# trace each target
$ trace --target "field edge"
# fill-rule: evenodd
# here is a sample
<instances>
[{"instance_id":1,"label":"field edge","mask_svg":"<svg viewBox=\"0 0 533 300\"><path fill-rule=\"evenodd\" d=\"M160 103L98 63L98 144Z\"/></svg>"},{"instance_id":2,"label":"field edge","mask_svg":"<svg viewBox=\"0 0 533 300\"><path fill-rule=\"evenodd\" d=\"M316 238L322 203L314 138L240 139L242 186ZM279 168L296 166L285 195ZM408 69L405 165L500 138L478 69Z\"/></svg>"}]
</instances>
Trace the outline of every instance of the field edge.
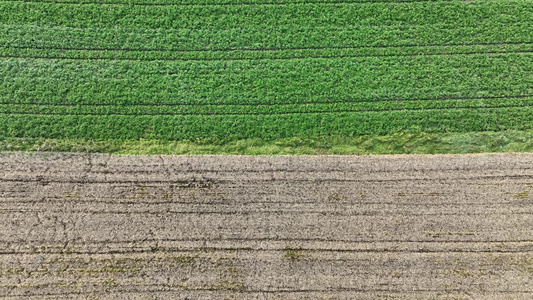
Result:
<instances>
[{"instance_id":1,"label":"field edge","mask_svg":"<svg viewBox=\"0 0 533 300\"><path fill-rule=\"evenodd\" d=\"M0 151L26 151L30 152L43 151L107 153L112 154L167 154L182 155L205 154L274 155L361 155L384 154L454 154L477 153L514 152L533 152L533 130L521 131L450 133L399 133L381 136L360 136L356 137L340 136L297 137L272 140L253 139L233 140L205 139L190 141L176 141L143 139L139 140L101 140L22 138L0 137Z\"/></svg>"}]
</instances>

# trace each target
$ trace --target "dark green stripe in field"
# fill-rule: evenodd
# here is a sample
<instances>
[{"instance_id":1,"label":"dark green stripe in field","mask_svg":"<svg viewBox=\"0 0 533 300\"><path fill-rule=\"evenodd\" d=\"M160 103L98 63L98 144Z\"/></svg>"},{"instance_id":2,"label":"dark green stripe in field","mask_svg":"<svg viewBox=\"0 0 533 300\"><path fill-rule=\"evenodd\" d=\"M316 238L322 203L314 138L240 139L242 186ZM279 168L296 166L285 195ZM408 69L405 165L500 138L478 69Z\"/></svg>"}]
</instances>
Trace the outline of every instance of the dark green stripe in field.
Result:
<instances>
[{"instance_id":1,"label":"dark green stripe in field","mask_svg":"<svg viewBox=\"0 0 533 300\"><path fill-rule=\"evenodd\" d=\"M416 100L390 101L392 100L365 102L342 102L327 104L321 103L303 104L291 104L275 105L275 109L271 109L273 105L210 105L192 106L170 105L100 105L96 106L88 105L44 105L34 104L30 105L0 104L0 113L5 114L52 115L115 115L134 116L157 115L269 115L344 112L371 112L429 110L476 108L526 107L533 106L533 96L529 97L477 98L472 99L424 100Z\"/></svg>"},{"instance_id":2,"label":"dark green stripe in field","mask_svg":"<svg viewBox=\"0 0 533 300\"><path fill-rule=\"evenodd\" d=\"M253 139L273 140L279 138L333 136L386 135L401 132L455 132L527 130L533 127L533 1L519 0L447 1L393 1L349 0L345 1L255 0L229 1L191 0L15 1L0 1L0 137L75 139Z\"/></svg>"},{"instance_id":3,"label":"dark green stripe in field","mask_svg":"<svg viewBox=\"0 0 533 300\"><path fill-rule=\"evenodd\" d=\"M0 130L10 136L66 138L113 139L188 139L224 137L230 139L243 139L249 137L261 137L267 139L284 138L294 136L345 135L350 136L375 134L380 135L402 131L409 132L435 132L450 131L459 132L497 130L532 128L533 107L504 107L502 108L484 108L394 111L376 112L352 112L264 115L218 115L208 116L204 115L170 116L79 115L47 115L3 114L1 119Z\"/></svg>"},{"instance_id":4,"label":"dark green stripe in field","mask_svg":"<svg viewBox=\"0 0 533 300\"><path fill-rule=\"evenodd\" d=\"M445 24L433 24L406 26L395 25L384 28L377 26L314 26L310 27L296 26L262 26L239 28L224 30L200 29L161 29L156 31L152 29L112 28L91 28L57 27L26 25L0 25L0 45L12 47L16 49L33 48L42 49L112 51L122 50L133 51L207 51L252 50L263 51L288 50L356 48L365 47L392 47L397 48L419 46L463 46L481 44L520 43L533 43L533 33L530 23L503 23L489 22L482 24L478 23L467 26L457 26Z\"/></svg>"},{"instance_id":5,"label":"dark green stripe in field","mask_svg":"<svg viewBox=\"0 0 533 300\"><path fill-rule=\"evenodd\" d=\"M336 58L369 57L410 56L416 55L429 56L487 54L518 53L527 53L532 52L533 43L516 43L500 43L465 45L445 45L409 47L360 47L324 48L312 49L254 50L206 51L174 51L170 50L164 51L114 50L97 50L61 49L50 49L19 47L0 48L0 57L25 58L70 59L83 60L89 59L98 60L128 60L132 61L183 60L187 61L240 60L287 60L317 58Z\"/></svg>"}]
</instances>

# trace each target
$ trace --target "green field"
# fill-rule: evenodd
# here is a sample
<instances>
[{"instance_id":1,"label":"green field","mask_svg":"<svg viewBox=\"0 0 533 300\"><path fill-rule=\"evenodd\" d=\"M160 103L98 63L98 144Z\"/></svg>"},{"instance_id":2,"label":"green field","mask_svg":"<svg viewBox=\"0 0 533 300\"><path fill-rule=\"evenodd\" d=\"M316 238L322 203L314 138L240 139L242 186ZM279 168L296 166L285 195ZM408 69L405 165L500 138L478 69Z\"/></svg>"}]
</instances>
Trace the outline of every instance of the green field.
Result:
<instances>
[{"instance_id":1,"label":"green field","mask_svg":"<svg viewBox=\"0 0 533 300\"><path fill-rule=\"evenodd\" d=\"M7 144L33 144L52 139L58 144L70 141L84 145L93 141L109 145L145 140L161 143L234 144L240 141L274 145L295 139L328 141L319 147L342 147L360 140L381 140L400 135L437 137L441 134L463 136L488 132L516 137L518 131L530 136L533 125L533 1L529 0L343 0L13 0L0 2L0 149L10 149ZM530 145L517 147L522 151L533 151ZM262 153L277 152L266 146Z\"/></svg>"}]
</instances>

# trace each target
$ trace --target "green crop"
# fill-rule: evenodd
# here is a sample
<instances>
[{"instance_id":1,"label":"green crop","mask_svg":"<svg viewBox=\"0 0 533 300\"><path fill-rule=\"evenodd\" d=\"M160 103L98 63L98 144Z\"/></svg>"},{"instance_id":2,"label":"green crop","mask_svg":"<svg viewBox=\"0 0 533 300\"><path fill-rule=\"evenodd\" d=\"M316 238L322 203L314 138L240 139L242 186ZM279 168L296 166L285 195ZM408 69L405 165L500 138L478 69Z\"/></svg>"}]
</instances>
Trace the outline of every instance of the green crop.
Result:
<instances>
[{"instance_id":1,"label":"green crop","mask_svg":"<svg viewBox=\"0 0 533 300\"><path fill-rule=\"evenodd\" d=\"M419 133L527 130L533 126L533 0L417 0L407 1L371 0L237 0L43 0L0 0L0 137L109 140L126 139L189 140L212 138L233 140L257 138L267 140L296 137L384 135L402 132Z\"/></svg>"}]
</instances>

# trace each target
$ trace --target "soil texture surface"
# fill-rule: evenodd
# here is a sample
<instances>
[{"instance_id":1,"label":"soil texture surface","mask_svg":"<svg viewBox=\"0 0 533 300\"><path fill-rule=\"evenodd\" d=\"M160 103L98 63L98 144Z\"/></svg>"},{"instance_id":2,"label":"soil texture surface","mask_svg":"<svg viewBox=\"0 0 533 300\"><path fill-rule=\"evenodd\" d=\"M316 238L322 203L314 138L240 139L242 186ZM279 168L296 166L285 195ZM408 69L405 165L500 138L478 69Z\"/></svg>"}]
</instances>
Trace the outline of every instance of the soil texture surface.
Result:
<instances>
[{"instance_id":1,"label":"soil texture surface","mask_svg":"<svg viewBox=\"0 0 533 300\"><path fill-rule=\"evenodd\" d=\"M117 156L98 154L40 153L0 153L0 299L391 299L531 299L533 292L533 154L383 156L301 156Z\"/></svg>"}]
</instances>

